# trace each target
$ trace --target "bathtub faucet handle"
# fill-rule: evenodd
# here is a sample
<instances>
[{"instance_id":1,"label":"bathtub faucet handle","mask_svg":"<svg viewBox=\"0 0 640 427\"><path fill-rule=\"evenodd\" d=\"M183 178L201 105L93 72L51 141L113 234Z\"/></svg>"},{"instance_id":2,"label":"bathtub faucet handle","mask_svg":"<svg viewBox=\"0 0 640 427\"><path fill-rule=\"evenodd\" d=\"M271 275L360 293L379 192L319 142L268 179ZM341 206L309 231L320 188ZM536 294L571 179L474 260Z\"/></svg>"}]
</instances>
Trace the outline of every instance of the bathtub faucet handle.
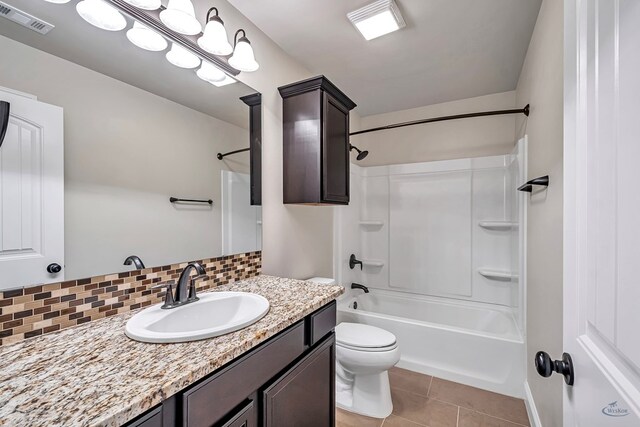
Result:
<instances>
[{"instance_id":1,"label":"bathtub faucet handle","mask_svg":"<svg viewBox=\"0 0 640 427\"><path fill-rule=\"evenodd\" d=\"M356 254L351 254L349 260L349 265L350 269L354 269L356 265L360 265L361 271L363 267L363 265L362 261L358 260L355 255Z\"/></svg>"},{"instance_id":2,"label":"bathtub faucet handle","mask_svg":"<svg viewBox=\"0 0 640 427\"><path fill-rule=\"evenodd\" d=\"M352 283L351 285L351 289L358 289L362 290L366 293L369 293L369 289L365 286L357 283Z\"/></svg>"}]
</instances>

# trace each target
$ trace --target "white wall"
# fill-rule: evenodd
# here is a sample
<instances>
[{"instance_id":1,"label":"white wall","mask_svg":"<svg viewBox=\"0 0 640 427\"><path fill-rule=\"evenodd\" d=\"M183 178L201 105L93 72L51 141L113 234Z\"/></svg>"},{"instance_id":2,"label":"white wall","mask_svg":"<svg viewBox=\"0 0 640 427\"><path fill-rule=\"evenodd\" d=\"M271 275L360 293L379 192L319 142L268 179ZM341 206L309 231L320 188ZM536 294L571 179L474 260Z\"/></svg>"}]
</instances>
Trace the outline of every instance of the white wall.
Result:
<instances>
[{"instance_id":1,"label":"white wall","mask_svg":"<svg viewBox=\"0 0 640 427\"><path fill-rule=\"evenodd\" d=\"M36 95L40 101L64 107L65 157L65 250L67 279L90 276L124 270L122 263L127 255L138 254L148 266L161 265L192 259L221 255L220 168L247 170L248 156L221 162L216 159L216 153L244 147L248 140L248 131L93 71L1 36L0 49L7 60L0 61L0 85ZM168 196L214 199L214 207L179 207L169 203Z\"/></svg>"},{"instance_id":2,"label":"white wall","mask_svg":"<svg viewBox=\"0 0 640 427\"><path fill-rule=\"evenodd\" d=\"M411 126L359 135L352 137L351 142L359 148L369 150L369 156L358 164L365 166L395 164L508 154L513 149L514 141L515 115L504 115L447 121ZM434 117L490 110L520 108L525 106L516 103L515 91L494 94L377 115L362 117L359 123L361 130L385 125Z\"/></svg>"},{"instance_id":3,"label":"white wall","mask_svg":"<svg viewBox=\"0 0 640 427\"><path fill-rule=\"evenodd\" d=\"M325 206L300 206L283 204L282 177L282 101L277 89L280 86L298 81L313 76L311 72L290 57L278 46L237 10L224 1L217 5L227 28L244 28L257 56L257 60L260 64L260 69L254 73L243 73L238 76L240 80L262 93L263 110L263 176L263 273L292 278L308 278L314 276L333 277L332 255L333 249L333 207ZM207 10L202 10L199 16L204 16Z\"/></svg>"},{"instance_id":4,"label":"white wall","mask_svg":"<svg viewBox=\"0 0 640 427\"><path fill-rule=\"evenodd\" d=\"M563 182L563 2L559 0L544 0L542 4L517 88L516 99L518 104L531 103L531 114L526 120L519 118L516 125L516 138L528 134L528 179L548 174L550 178L550 185L547 191L530 198L528 208L527 307L527 378L543 427L562 426L562 377L558 375L545 379L536 373L533 361L534 353L542 349L557 359L562 355L562 281L563 249L562 234Z\"/></svg>"}]
</instances>

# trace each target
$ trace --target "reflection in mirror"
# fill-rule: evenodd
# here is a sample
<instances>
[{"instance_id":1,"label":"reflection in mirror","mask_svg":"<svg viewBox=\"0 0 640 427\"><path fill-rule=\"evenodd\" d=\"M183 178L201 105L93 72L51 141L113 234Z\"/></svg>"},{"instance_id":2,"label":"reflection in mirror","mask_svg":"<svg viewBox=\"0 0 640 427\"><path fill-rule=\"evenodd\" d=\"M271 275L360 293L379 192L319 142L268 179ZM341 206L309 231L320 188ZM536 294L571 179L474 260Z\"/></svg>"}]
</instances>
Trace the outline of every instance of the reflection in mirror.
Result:
<instances>
[{"instance_id":1,"label":"reflection in mirror","mask_svg":"<svg viewBox=\"0 0 640 427\"><path fill-rule=\"evenodd\" d=\"M260 154L246 151L218 160L217 154L250 147L250 135L259 141L259 116L249 115L252 107L241 100L256 91L228 76L224 83L210 83L196 76L196 71L178 68L165 59L165 51L153 52L139 49L127 39L126 32L102 31L79 18L72 3L60 4L29 0L12 0L10 5L55 26L46 36L0 17L0 50L6 60L0 61L0 100L10 104L8 126L0 154L1 211L3 220L0 227L0 289L63 281L251 251L261 250L261 207L251 205L252 183L250 159ZM128 29L134 23L126 17Z\"/></svg>"}]
</instances>

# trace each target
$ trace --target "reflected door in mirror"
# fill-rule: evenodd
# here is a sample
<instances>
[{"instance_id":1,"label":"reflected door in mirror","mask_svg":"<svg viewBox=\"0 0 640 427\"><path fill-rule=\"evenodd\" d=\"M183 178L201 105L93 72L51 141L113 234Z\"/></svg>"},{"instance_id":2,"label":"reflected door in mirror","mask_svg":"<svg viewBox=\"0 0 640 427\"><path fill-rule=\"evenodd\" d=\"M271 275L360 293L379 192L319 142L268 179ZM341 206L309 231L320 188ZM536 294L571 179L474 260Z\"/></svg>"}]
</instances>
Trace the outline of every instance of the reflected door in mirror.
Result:
<instances>
[{"instance_id":1,"label":"reflected door in mirror","mask_svg":"<svg viewBox=\"0 0 640 427\"><path fill-rule=\"evenodd\" d=\"M0 91L0 100L10 103L10 116L4 141L0 151L0 247L0 288L10 288L37 283L45 283L64 280L64 231L63 112L62 108L40 102L25 96ZM56 264L61 268L50 268Z\"/></svg>"}]
</instances>

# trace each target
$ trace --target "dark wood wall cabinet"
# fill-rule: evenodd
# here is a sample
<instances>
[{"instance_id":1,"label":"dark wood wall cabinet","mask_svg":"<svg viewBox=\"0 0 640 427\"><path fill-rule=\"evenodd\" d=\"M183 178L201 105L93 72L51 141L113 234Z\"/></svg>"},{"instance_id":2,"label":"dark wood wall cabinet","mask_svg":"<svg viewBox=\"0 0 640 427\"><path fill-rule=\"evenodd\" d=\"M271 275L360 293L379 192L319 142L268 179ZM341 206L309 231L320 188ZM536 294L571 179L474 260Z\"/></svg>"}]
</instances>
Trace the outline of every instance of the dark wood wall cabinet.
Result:
<instances>
[{"instance_id":1,"label":"dark wood wall cabinet","mask_svg":"<svg viewBox=\"0 0 640 427\"><path fill-rule=\"evenodd\" d=\"M283 100L283 199L285 204L349 204L349 112L357 105L325 77L320 76L278 88Z\"/></svg>"},{"instance_id":2,"label":"dark wood wall cabinet","mask_svg":"<svg viewBox=\"0 0 640 427\"><path fill-rule=\"evenodd\" d=\"M239 98L250 108L250 125L249 129L250 137L250 200L251 205L261 205L262 195L262 104L261 93L256 93Z\"/></svg>"},{"instance_id":3,"label":"dark wood wall cabinet","mask_svg":"<svg viewBox=\"0 0 640 427\"><path fill-rule=\"evenodd\" d=\"M128 427L313 427L335 427L335 346L336 302L333 301L280 333L150 410L127 424Z\"/></svg>"}]
</instances>

